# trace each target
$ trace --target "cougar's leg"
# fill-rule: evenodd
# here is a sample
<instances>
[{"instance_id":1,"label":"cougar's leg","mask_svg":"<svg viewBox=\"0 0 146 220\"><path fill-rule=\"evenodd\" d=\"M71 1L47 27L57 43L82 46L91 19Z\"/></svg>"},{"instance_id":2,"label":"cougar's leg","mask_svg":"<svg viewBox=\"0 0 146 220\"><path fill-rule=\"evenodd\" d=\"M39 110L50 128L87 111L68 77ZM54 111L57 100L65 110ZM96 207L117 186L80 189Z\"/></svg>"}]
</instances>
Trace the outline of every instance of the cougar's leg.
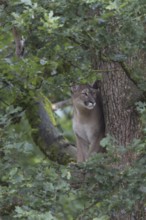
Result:
<instances>
[{"instance_id":1,"label":"cougar's leg","mask_svg":"<svg viewBox=\"0 0 146 220\"><path fill-rule=\"evenodd\" d=\"M76 136L77 150L77 162L82 162L86 161L88 152L88 149L86 141L81 138L82 137Z\"/></svg>"},{"instance_id":2,"label":"cougar's leg","mask_svg":"<svg viewBox=\"0 0 146 220\"><path fill-rule=\"evenodd\" d=\"M91 144L88 151L87 158L87 159L96 152L100 152L105 153L106 151L106 149L100 146L100 142L103 137L104 137L103 134L100 134Z\"/></svg>"}]
</instances>

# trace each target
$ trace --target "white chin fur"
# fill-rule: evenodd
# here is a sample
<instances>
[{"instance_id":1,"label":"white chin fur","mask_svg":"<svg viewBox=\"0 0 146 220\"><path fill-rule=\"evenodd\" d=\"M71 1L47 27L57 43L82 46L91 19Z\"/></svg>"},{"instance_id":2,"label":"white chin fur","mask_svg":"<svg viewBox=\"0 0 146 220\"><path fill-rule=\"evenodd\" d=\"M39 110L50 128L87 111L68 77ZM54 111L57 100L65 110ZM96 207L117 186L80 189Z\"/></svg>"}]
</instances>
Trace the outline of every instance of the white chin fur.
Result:
<instances>
[{"instance_id":1,"label":"white chin fur","mask_svg":"<svg viewBox=\"0 0 146 220\"><path fill-rule=\"evenodd\" d=\"M87 106L86 108L90 110L94 108L94 106Z\"/></svg>"},{"instance_id":2,"label":"white chin fur","mask_svg":"<svg viewBox=\"0 0 146 220\"><path fill-rule=\"evenodd\" d=\"M96 103L89 103L87 107L89 109L93 109L95 107Z\"/></svg>"}]
</instances>

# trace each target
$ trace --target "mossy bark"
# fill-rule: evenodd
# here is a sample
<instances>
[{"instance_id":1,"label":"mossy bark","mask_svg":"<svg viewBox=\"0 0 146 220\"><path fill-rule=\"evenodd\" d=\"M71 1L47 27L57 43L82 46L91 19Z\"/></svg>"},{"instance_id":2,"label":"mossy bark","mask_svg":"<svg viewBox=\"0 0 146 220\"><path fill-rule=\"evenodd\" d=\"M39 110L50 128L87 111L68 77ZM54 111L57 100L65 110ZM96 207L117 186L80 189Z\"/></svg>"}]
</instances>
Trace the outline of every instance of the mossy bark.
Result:
<instances>
[{"instance_id":1,"label":"mossy bark","mask_svg":"<svg viewBox=\"0 0 146 220\"><path fill-rule=\"evenodd\" d=\"M53 113L51 108L51 104L47 98L48 97L46 97L42 95L38 97L33 99L27 103L26 114L30 124L32 128L32 136L34 141L40 148L48 158L61 164L65 164L72 160L76 160L76 148L69 143L61 134L55 126L56 126L55 120L53 116Z\"/></svg>"}]
</instances>

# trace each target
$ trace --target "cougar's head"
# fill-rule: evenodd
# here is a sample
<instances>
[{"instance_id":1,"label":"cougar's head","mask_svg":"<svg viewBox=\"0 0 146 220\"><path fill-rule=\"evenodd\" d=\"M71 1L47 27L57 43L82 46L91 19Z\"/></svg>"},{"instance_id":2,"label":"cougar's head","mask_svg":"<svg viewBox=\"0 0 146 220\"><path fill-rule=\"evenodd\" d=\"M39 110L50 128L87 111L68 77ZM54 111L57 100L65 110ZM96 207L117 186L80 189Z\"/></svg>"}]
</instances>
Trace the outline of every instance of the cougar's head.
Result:
<instances>
[{"instance_id":1,"label":"cougar's head","mask_svg":"<svg viewBox=\"0 0 146 220\"><path fill-rule=\"evenodd\" d=\"M94 108L96 104L96 102L97 90L92 88L93 87L87 84L82 84L80 85L76 85L71 88L72 92L72 96L73 104L77 106L76 107L80 108L84 108L89 109L89 110Z\"/></svg>"}]
</instances>

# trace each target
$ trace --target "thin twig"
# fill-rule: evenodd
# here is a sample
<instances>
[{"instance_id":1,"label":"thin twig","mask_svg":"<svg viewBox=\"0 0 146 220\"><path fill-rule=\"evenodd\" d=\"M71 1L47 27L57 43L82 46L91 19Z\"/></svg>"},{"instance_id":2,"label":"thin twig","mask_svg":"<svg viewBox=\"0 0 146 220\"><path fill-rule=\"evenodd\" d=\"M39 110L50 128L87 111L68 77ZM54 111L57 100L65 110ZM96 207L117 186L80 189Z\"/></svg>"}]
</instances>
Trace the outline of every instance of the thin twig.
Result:
<instances>
[{"instance_id":1,"label":"thin twig","mask_svg":"<svg viewBox=\"0 0 146 220\"><path fill-rule=\"evenodd\" d=\"M76 220L82 220L82 219L84 216L90 209L91 208L96 205L98 201L96 201L89 206L85 208L82 212L77 218Z\"/></svg>"},{"instance_id":2,"label":"thin twig","mask_svg":"<svg viewBox=\"0 0 146 220\"><path fill-rule=\"evenodd\" d=\"M71 104L71 99L67 99L67 100L62 101L52 104L52 108L53 110L57 110L61 108L63 108L67 106L70 106Z\"/></svg>"},{"instance_id":3,"label":"thin twig","mask_svg":"<svg viewBox=\"0 0 146 220\"><path fill-rule=\"evenodd\" d=\"M16 50L15 51L16 55L20 58L23 57L24 51L24 42L25 42L21 35L20 31L15 27L13 27L12 30L16 46Z\"/></svg>"},{"instance_id":4,"label":"thin twig","mask_svg":"<svg viewBox=\"0 0 146 220\"><path fill-rule=\"evenodd\" d=\"M1 102L7 106L10 106L10 104L8 104L5 100L4 102L1 98L0 101Z\"/></svg>"}]
</instances>

